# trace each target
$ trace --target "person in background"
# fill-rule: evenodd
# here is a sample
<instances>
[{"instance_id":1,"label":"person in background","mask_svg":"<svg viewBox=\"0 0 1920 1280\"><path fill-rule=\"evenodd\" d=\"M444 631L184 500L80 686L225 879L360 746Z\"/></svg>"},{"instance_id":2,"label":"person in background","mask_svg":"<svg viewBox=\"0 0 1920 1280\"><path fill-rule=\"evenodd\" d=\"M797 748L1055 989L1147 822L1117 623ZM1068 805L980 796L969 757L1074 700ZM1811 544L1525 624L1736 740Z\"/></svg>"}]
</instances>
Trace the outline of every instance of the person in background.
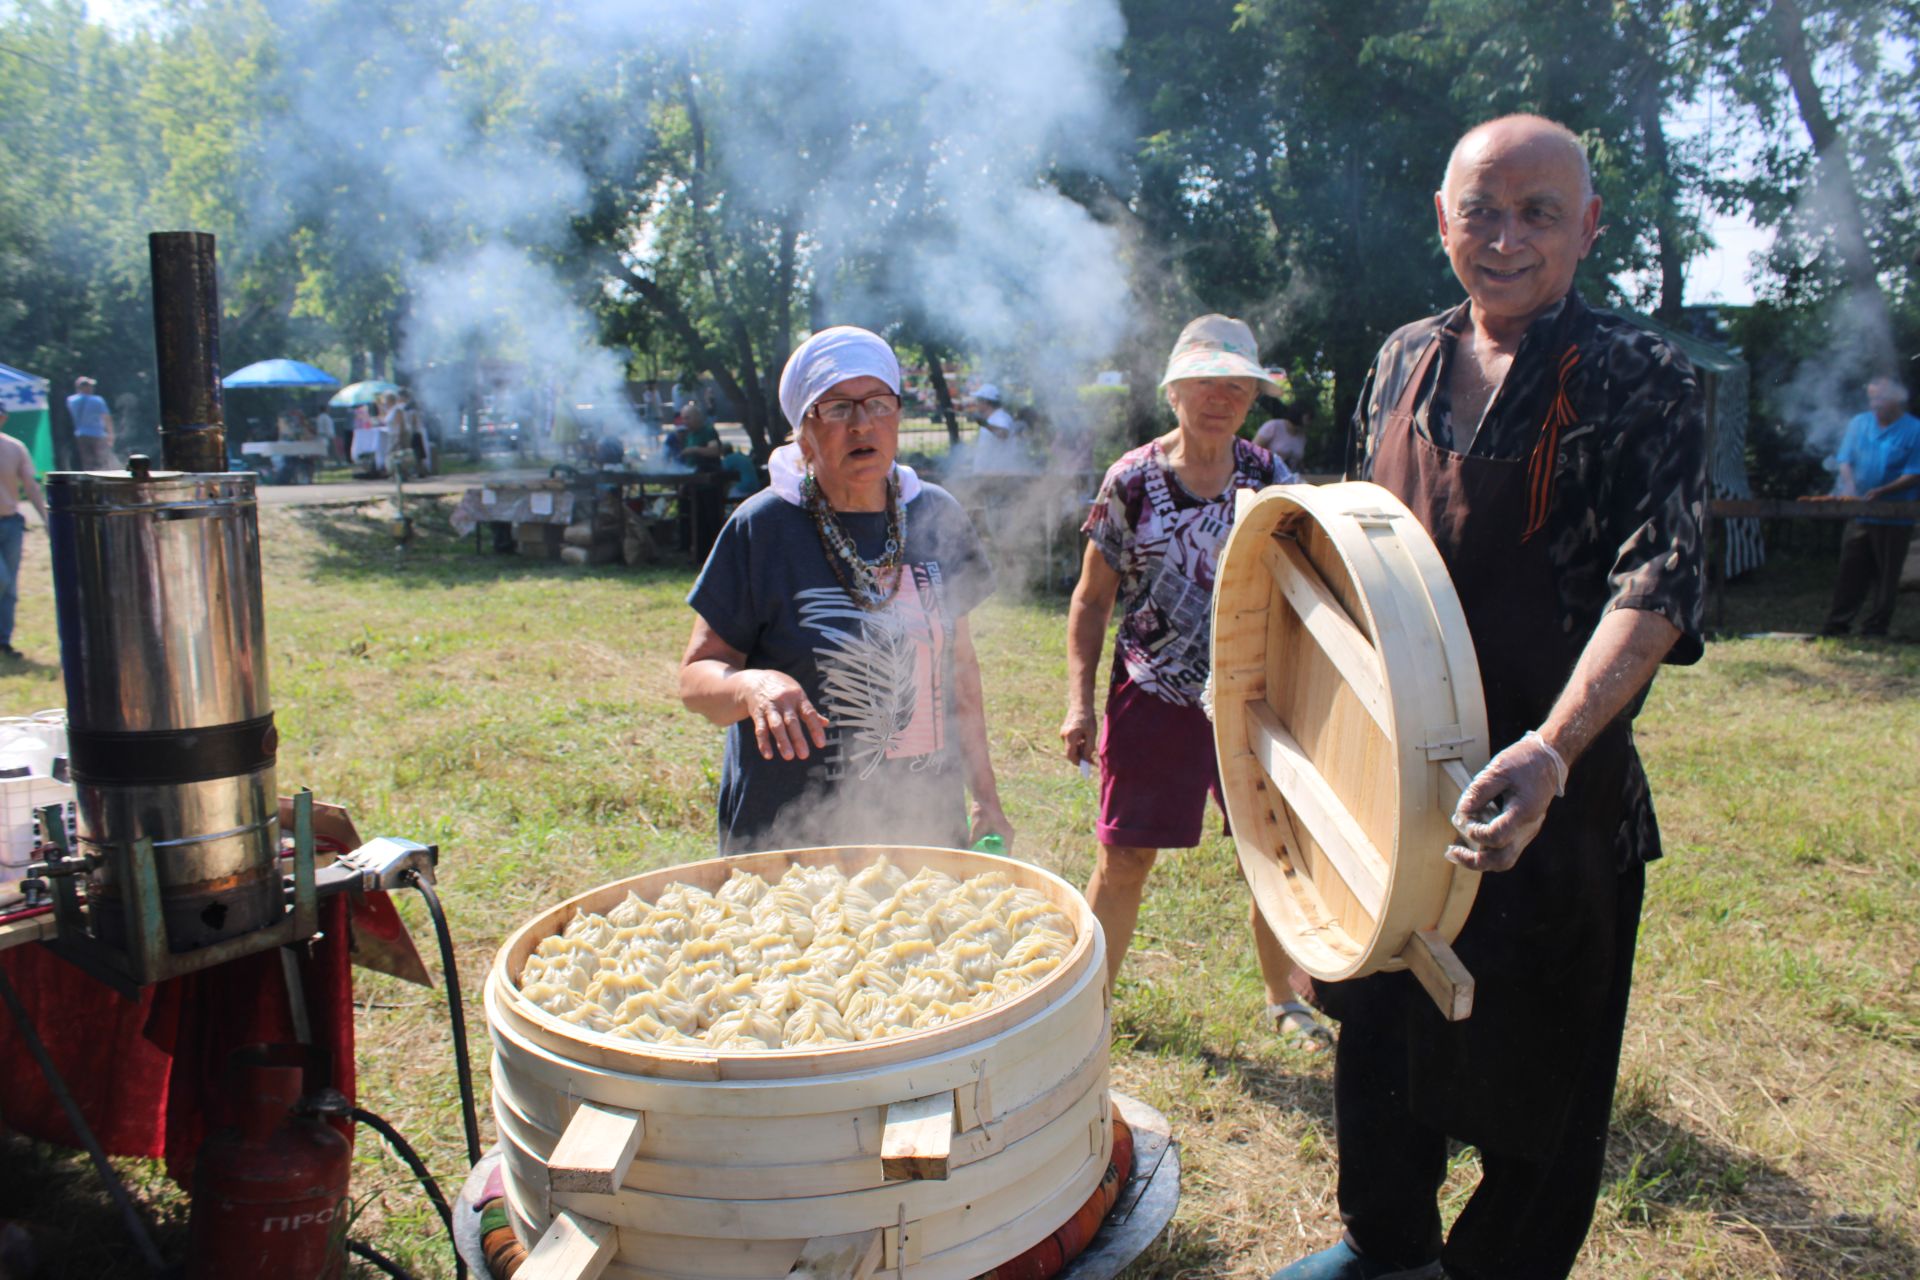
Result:
<instances>
[{"instance_id":1,"label":"person in background","mask_svg":"<svg viewBox=\"0 0 1920 1280\"><path fill-rule=\"evenodd\" d=\"M391 391L380 394L370 408L363 407L368 427L367 435L359 438L359 449L354 456L356 462L361 462L365 470L361 473L369 478L384 476L395 452L396 442L393 419L397 411L397 397Z\"/></svg>"},{"instance_id":2,"label":"person in background","mask_svg":"<svg viewBox=\"0 0 1920 1280\"><path fill-rule=\"evenodd\" d=\"M105 400L95 393L96 382L91 376L81 376L75 379L75 392L67 398L66 404L72 422L77 468L84 471L118 470L119 464L113 449L114 423Z\"/></svg>"},{"instance_id":3,"label":"person in background","mask_svg":"<svg viewBox=\"0 0 1920 1280\"><path fill-rule=\"evenodd\" d=\"M708 420L706 412L697 401L689 400L683 407L681 415L682 423L679 456L684 464L697 470L706 471L716 470L722 455L720 438L717 431Z\"/></svg>"},{"instance_id":4,"label":"person in background","mask_svg":"<svg viewBox=\"0 0 1920 1280\"><path fill-rule=\"evenodd\" d=\"M412 454L410 426L405 404L399 392L385 392L380 399L379 423L384 430L385 468L404 475L407 458Z\"/></svg>"},{"instance_id":5,"label":"person in background","mask_svg":"<svg viewBox=\"0 0 1920 1280\"><path fill-rule=\"evenodd\" d=\"M1850 420L1838 452L1839 480L1834 497L1911 503L1920 500L1920 420L1908 412L1908 390L1898 379L1882 376L1868 383L1869 410ZM1864 603L1867 613L1859 620L1862 637L1887 636L1915 523L1911 517L1860 517L1848 522L1843 538L1838 575L1822 634L1846 635Z\"/></svg>"},{"instance_id":6,"label":"person in background","mask_svg":"<svg viewBox=\"0 0 1920 1280\"><path fill-rule=\"evenodd\" d=\"M1245 321L1209 314L1188 323L1172 350L1161 385L1176 420L1175 430L1121 456L1106 473L1083 529L1090 537L1069 611L1067 709L1060 731L1069 763L1099 766L1098 858L1086 895L1105 932L1110 979L1117 976L1133 935L1148 876L1160 849L1190 849L1200 844L1208 795L1221 796L1211 723L1201 705L1210 670L1210 607L1219 550L1234 519L1234 494L1294 480L1286 466L1238 435L1260 389L1280 390L1258 361L1258 346ZM1328 1036L1323 1026L1290 998L1291 965L1256 906L1250 918L1271 1021L1279 1031L1305 1036L1303 1043L1322 1048ZM1100 654L1117 604L1120 618L1103 722L1093 707Z\"/></svg>"},{"instance_id":7,"label":"person in background","mask_svg":"<svg viewBox=\"0 0 1920 1280\"><path fill-rule=\"evenodd\" d=\"M972 468L976 473L991 474L1017 473L1030 470L1024 439L1027 425L1017 419L1003 406L1001 390L994 383L985 383L975 391L970 415L981 427L973 446Z\"/></svg>"},{"instance_id":8,"label":"person in background","mask_svg":"<svg viewBox=\"0 0 1920 1280\"><path fill-rule=\"evenodd\" d=\"M762 486L760 475L749 454L735 448L732 444L722 442L721 465L733 480L726 496L730 499L743 499L758 491Z\"/></svg>"},{"instance_id":9,"label":"person in background","mask_svg":"<svg viewBox=\"0 0 1920 1280\"><path fill-rule=\"evenodd\" d=\"M18 593L18 582L26 523L18 509L22 493L38 513L43 529L48 521L43 495L36 479L32 458L23 443L3 431L8 414L0 408L0 660L20 660L23 656L12 644Z\"/></svg>"},{"instance_id":10,"label":"person in background","mask_svg":"<svg viewBox=\"0 0 1920 1280\"><path fill-rule=\"evenodd\" d=\"M344 455L344 446L337 436L335 422L327 408L323 406L313 419L314 437L327 445L329 456L339 457Z\"/></svg>"},{"instance_id":11,"label":"person in background","mask_svg":"<svg viewBox=\"0 0 1920 1280\"><path fill-rule=\"evenodd\" d=\"M401 392L402 419L405 433L403 439L414 455L418 474L424 476L432 475L434 471L433 449L424 413L412 399L409 392Z\"/></svg>"},{"instance_id":12,"label":"person in background","mask_svg":"<svg viewBox=\"0 0 1920 1280\"><path fill-rule=\"evenodd\" d=\"M1304 464L1304 456L1313 408L1311 401L1302 399L1281 407L1280 415L1263 422L1254 434L1253 442L1278 458L1292 471L1298 473Z\"/></svg>"},{"instance_id":13,"label":"person in background","mask_svg":"<svg viewBox=\"0 0 1920 1280\"><path fill-rule=\"evenodd\" d=\"M796 437L770 456L771 487L744 501L725 526L687 600L696 614L678 678L683 704L727 730L717 810L721 854L816 845L905 844L962 848L992 833L1011 845L1013 832L1002 809L989 751L980 673L967 616L992 592L992 572L977 534L958 501L896 462L901 405L899 361L885 340L863 329L843 325L815 333L792 352L779 382L780 403Z\"/></svg>"},{"instance_id":14,"label":"person in background","mask_svg":"<svg viewBox=\"0 0 1920 1280\"><path fill-rule=\"evenodd\" d=\"M722 441L698 400L690 398L682 408L684 427L680 434L678 461L696 472L713 475L723 470ZM725 486L717 481L688 486L685 499L687 543L699 553L707 549L720 528L723 511Z\"/></svg>"},{"instance_id":15,"label":"person in background","mask_svg":"<svg viewBox=\"0 0 1920 1280\"><path fill-rule=\"evenodd\" d=\"M1433 538L1460 600L1479 665L1493 757L1467 785L1452 814L1462 838L1444 856L1480 875L1473 909L1452 947L1475 982L1471 1017L1447 1022L1409 971L1313 985L1324 1009L1340 1021L1333 1085L1342 1241L1280 1270L1274 1280L1556 1280L1574 1269L1599 1196L1648 861L1662 852L1647 778L1635 750L1631 723L1660 664L1700 658L1706 441L1699 385L1685 357L1657 335L1584 303L1573 282L1602 225L1584 144L1565 126L1537 116L1507 116L1476 126L1457 141L1434 201L1440 241L1467 300L1390 334L1361 389L1354 427L1364 449L1359 475L1398 496ZM1447 1230L1439 1203L1453 1141L1478 1148L1479 1178Z\"/></svg>"}]
</instances>

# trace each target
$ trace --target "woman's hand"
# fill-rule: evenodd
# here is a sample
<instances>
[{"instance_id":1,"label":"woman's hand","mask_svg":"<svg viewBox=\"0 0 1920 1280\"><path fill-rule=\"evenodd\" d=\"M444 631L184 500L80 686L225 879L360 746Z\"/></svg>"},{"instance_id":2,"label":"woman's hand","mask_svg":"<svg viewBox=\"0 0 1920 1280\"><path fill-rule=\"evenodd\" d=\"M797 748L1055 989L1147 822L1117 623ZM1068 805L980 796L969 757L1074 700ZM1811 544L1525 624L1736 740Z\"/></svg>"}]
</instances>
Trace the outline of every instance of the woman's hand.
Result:
<instances>
[{"instance_id":1,"label":"woman's hand","mask_svg":"<svg viewBox=\"0 0 1920 1280\"><path fill-rule=\"evenodd\" d=\"M736 701L753 726L756 743L763 758L771 761L776 751L783 760L808 759L811 747L825 748L828 719L814 707L797 681L781 671L749 667L733 675Z\"/></svg>"},{"instance_id":2,"label":"woman's hand","mask_svg":"<svg viewBox=\"0 0 1920 1280\"><path fill-rule=\"evenodd\" d=\"M1011 855L1014 846L1015 833L997 798L984 801L974 800L970 809L969 842L976 844L986 835L993 834L1000 836L1003 843L1001 853Z\"/></svg>"},{"instance_id":3,"label":"woman's hand","mask_svg":"<svg viewBox=\"0 0 1920 1280\"><path fill-rule=\"evenodd\" d=\"M1090 707L1070 705L1059 732L1064 745L1066 758L1069 763L1077 765L1083 762L1094 762L1098 731L1096 718Z\"/></svg>"}]
</instances>

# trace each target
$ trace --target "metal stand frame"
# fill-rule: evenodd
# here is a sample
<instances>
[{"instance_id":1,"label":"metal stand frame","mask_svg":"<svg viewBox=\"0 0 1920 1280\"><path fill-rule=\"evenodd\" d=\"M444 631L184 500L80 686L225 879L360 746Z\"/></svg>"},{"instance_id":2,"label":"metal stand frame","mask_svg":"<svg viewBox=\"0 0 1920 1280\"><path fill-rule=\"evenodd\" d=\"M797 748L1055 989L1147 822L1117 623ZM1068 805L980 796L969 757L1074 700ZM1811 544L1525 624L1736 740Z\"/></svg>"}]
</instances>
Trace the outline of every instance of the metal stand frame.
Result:
<instances>
[{"instance_id":1,"label":"metal stand frame","mask_svg":"<svg viewBox=\"0 0 1920 1280\"><path fill-rule=\"evenodd\" d=\"M88 910L80 903L78 878L91 868L91 860L74 852L67 843L65 818L60 805L41 809L41 827L51 848L44 861L30 869L51 885L57 934L42 945L131 1000L141 987L222 964L237 958L305 940L319 931L311 791L303 787L294 797L293 904L278 923L222 942L184 952L170 950L161 911L162 899L151 841L143 837L124 855L113 855L120 883L130 888L122 899L128 948L124 952L99 941L88 929Z\"/></svg>"}]
</instances>

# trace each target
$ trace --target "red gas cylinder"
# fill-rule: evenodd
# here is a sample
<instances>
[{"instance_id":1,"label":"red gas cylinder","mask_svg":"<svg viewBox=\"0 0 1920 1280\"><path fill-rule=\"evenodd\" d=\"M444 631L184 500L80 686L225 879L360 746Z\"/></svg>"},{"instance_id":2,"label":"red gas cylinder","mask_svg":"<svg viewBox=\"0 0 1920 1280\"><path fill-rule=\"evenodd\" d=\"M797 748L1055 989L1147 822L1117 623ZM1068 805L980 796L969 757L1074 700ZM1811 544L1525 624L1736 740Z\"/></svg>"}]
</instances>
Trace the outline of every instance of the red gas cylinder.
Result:
<instances>
[{"instance_id":1,"label":"red gas cylinder","mask_svg":"<svg viewBox=\"0 0 1920 1280\"><path fill-rule=\"evenodd\" d=\"M302 1092L305 1051L295 1046L251 1046L236 1053L234 1061L238 1126L219 1130L206 1139L197 1158L192 1199L189 1280L234 1280L243 1276L283 1280L336 1280L343 1272L345 1237L348 1223L349 1143L325 1124L294 1111Z\"/></svg>"}]
</instances>

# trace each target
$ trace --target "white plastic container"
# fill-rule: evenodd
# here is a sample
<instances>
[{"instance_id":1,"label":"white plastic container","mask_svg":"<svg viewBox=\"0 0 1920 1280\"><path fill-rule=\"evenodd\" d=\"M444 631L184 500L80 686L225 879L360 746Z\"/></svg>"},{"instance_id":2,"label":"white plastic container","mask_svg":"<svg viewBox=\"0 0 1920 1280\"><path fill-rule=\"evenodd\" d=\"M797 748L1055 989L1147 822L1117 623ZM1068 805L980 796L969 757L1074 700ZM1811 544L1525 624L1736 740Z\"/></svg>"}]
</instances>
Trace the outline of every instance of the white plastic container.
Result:
<instances>
[{"instance_id":1,"label":"white plastic container","mask_svg":"<svg viewBox=\"0 0 1920 1280\"><path fill-rule=\"evenodd\" d=\"M54 758L65 757L69 755L66 712L64 708L53 708L32 713L31 719L38 727L36 735L46 741Z\"/></svg>"},{"instance_id":2,"label":"white plastic container","mask_svg":"<svg viewBox=\"0 0 1920 1280\"><path fill-rule=\"evenodd\" d=\"M55 752L46 732L48 726L27 718L10 718L0 722L0 772L25 767L34 775L50 776ZM64 741L65 735L63 727L60 736Z\"/></svg>"},{"instance_id":3,"label":"white plastic container","mask_svg":"<svg viewBox=\"0 0 1920 1280\"><path fill-rule=\"evenodd\" d=\"M44 776L30 775L23 777L0 778L0 867L16 874L32 861L36 846L35 819L38 808L51 804L68 805L73 799L72 785Z\"/></svg>"}]
</instances>

